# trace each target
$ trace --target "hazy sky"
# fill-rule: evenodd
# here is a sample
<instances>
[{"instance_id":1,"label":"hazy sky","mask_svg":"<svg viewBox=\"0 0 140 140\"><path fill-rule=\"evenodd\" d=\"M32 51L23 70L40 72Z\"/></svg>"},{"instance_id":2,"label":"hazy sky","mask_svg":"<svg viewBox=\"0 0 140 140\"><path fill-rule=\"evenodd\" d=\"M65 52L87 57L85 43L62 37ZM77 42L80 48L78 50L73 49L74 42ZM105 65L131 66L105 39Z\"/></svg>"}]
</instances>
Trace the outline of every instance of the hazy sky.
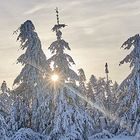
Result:
<instances>
[{"instance_id":1,"label":"hazy sky","mask_svg":"<svg viewBox=\"0 0 140 140\"><path fill-rule=\"evenodd\" d=\"M55 34L51 30L52 26L56 23L55 10L54 12L55 7L59 7L60 11L60 22L68 25L63 31L63 38L69 43L72 50L70 53L76 63L76 68L83 68L88 77L92 74L98 77L101 76L105 76L104 72L104 68L105 62L108 62L110 71L109 76L113 81L115 80L120 83L128 74L130 72L128 66L126 65L119 67L119 61L123 59L128 52L120 49L121 44L130 36L139 33L140 25L140 0L0 0L0 66L0 82L6 80L9 86L11 86L15 77L20 73L21 66L16 64L16 60L19 55L23 53L23 52L19 50L19 43L15 41L17 36L12 34L14 30L16 30L25 20L30 19L34 23L37 32L42 42L42 46L45 53L48 55L48 48L52 41L56 40Z\"/></svg>"}]
</instances>

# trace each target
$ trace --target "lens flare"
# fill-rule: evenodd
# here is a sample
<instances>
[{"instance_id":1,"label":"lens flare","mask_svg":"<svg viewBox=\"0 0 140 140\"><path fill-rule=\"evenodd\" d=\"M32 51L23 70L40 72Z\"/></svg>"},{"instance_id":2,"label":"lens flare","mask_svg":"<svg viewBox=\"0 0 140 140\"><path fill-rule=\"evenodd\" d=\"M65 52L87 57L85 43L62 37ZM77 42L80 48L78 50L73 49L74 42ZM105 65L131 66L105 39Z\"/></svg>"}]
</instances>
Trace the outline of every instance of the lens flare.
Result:
<instances>
[{"instance_id":1,"label":"lens flare","mask_svg":"<svg viewBox=\"0 0 140 140\"><path fill-rule=\"evenodd\" d=\"M55 82L58 81L59 77L57 74L53 74L51 77L51 80Z\"/></svg>"}]
</instances>

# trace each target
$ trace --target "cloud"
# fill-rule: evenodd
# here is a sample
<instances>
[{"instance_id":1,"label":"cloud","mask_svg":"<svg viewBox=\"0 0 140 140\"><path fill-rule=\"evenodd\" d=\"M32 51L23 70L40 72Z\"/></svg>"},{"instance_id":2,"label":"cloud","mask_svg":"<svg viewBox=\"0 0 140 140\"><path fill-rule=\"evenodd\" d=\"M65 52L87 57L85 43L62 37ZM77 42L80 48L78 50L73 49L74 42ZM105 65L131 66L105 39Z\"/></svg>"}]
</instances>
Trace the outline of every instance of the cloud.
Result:
<instances>
[{"instance_id":1,"label":"cloud","mask_svg":"<svg viewBox=\"0 0 140 140\"><path fill-rule=\"evenodd\" d=\"M44 4L40 4L35 6L29 10L25 12L24 11L24 15L29 15L34 14L39 11L46 8L46 5Z\"/></svg>"}]
</instances>

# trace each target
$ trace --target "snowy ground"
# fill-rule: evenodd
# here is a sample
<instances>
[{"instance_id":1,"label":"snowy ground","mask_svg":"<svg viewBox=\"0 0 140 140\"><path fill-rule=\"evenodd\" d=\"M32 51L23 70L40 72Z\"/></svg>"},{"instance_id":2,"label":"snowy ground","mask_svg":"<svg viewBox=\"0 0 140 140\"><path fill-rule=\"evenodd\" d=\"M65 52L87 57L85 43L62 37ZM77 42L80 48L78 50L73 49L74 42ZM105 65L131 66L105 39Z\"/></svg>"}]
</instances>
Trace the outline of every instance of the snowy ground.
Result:
<instances>
[{"instance_id":1,"label":"snowy ground","mask_svg":"<svg viewBox=\"0 0 140 140\"><path fill-rule=\"evenodd\" d=\"M128 136L130 137L125 136L123 137L115 137L111 139L110 140L138 140L134 137L132 137ZM104 140L108 140L110 139L101 139Z\"/></svg>"},{"instance_id":2,"label":"snowy ground","mask_svg":"<svg viewBox=\"0 0 140 140\"><path fill-rule=\"evenodd\" d=\"M111 139L99 139L102 140L138 140L134 137L132 137L128 136L130 137L125 136L123 137L115 137Z\"/></svg>"},{"instance_id":3,"label":"snowy ground","mask_svg":"<svg viewBox=\"0 0 140 140\"><path fill-rule=\"evenodd\" d=\"M109 139L100 139L101 140L138 140L134 137L129 137L131 136L127 137L129 136L125 136L123 137L116 137ZM91 138L90 140L92 140ZM99 140L99 139L98 139L98 140Z\"/></svg>"}]
</instances>

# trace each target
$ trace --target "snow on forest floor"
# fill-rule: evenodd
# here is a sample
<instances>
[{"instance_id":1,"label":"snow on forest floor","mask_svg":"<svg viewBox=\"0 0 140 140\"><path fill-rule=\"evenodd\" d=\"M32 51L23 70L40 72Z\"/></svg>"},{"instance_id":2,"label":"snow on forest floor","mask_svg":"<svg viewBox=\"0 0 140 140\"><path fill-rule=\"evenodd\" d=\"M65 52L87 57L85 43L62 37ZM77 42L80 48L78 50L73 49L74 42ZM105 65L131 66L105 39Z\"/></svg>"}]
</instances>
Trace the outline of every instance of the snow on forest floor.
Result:
<instances>
[{"instance_id":1,"label":"snow on forest floor","mask_svg":"<svg viewBox=\"0 0 140 140\"><path fill-rule=\"evenodd\" d=\"M116 136L118 137L114 137L109 139L108 138L102 139L97 139L100 140L137 140L136 137L128 136L122 136L124 137ZM93 138L89 139L92 140L92 139Z\"/></svg>"}]
</instances>

